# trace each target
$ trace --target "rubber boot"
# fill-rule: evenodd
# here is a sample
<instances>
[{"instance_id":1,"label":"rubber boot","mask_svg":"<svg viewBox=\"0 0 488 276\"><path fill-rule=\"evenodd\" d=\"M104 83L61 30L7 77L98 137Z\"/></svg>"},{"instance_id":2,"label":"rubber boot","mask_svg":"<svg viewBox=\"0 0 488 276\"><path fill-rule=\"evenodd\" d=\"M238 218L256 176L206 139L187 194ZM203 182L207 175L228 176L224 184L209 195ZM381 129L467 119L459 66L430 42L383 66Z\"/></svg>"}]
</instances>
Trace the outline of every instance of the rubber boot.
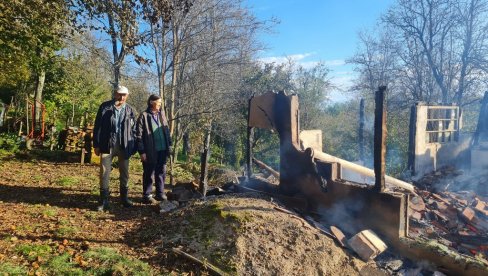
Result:
<instances>
[{"instance_id":1,"label":"rubber boot","mask_svg":"<svg viewBox=\"0 0 488 276\"><path fill-rule=\"evenodd\" d=\"M120 187L120 197L121 203L124 207L128 208L133 207L133 202L129 200L128 195L128 188L124 187Z\"/></svg>"},{"instance_id":2,"label":"rubber boot","mask_svg":"<svg viewBox=\"0 0 488 276\"><path fill-rule=\"evenodd\" d=\"M100 190L100 197L99 204L100 204L97 208L97 210L101 212L106 211L107 211L110 209L109 200L109 191L107 190Z\"/></svg>"}]
</instances>

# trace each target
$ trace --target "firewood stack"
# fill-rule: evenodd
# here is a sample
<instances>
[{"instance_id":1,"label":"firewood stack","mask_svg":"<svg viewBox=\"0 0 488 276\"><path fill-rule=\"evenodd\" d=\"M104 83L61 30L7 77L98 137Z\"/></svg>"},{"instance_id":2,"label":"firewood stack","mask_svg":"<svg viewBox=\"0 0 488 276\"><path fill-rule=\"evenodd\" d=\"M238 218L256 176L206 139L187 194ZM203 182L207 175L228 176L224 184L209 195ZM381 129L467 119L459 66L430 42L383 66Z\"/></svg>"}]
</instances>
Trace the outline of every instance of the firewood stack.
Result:
<instances>
[{"instance_id":1,"label":"firewood stack","mask_svg":"<svg viewBox=\"0 0 488 276\"><path fill-rule=\"evenodd\" d=\"M72 152L77 152L81 151L83 144L83 137L84 133L83 131L79 131L78 129L73 127L69 127L67 130L65 144L65 151Z\"/></svg>"}]
</instances>

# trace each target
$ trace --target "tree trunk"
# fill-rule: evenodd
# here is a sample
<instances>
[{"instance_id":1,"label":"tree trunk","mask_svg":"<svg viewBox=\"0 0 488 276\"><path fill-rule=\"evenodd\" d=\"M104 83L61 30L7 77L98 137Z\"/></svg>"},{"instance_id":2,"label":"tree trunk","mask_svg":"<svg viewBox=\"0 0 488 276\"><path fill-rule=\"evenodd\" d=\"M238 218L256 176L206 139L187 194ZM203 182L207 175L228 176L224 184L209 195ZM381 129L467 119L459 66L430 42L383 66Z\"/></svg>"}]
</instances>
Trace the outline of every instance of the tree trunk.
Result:
<instances>
[{"instance_id":1,"label":"tree trunk","mask_svg":"<svg viewBox=\"0 0 488 276\"><path fill-rule=\"evenodd\" d=\"M107 14L108 18L110 32L111 41L112 45L113 63L113 71L114 75L113 84L114 90L113 88L112 94L112 96L115 90L115 89L119 84L120 74L120 70L121 64L123 60L123 47L119 55L118 48L117 37L115 29L115 24L112 12L108 12Z\"/></svg>"},{"instance_id":2,"label":"tree trunk","mask_svg":"<svg viewBox=\"0 0 488 276\"><path fill-rule=\"evenodd\" d=\"M34 111L34 112L32 120L33 124L33 130L36 131L36 129L40 120L41 116L41 104L42 100L43 88L44 86L46 73L44 69L40 69L42 70L37 74L36 89L35 94Z\"/></svg>"},{"instance_id":3,"label":"tree trunk","mask_svg":"<svg viewBox=\"0 0 488 276\"><path fill-rule=\"evenodd\" d=\"M201 157L201 173L199 186L199 190L201 194L205 197L207 191L208 185L207 181L208 177L208 164L210 156L210 138L212 127L212 122L211 120L205 137L204 148Z\"/></svg>"}]
</instances>

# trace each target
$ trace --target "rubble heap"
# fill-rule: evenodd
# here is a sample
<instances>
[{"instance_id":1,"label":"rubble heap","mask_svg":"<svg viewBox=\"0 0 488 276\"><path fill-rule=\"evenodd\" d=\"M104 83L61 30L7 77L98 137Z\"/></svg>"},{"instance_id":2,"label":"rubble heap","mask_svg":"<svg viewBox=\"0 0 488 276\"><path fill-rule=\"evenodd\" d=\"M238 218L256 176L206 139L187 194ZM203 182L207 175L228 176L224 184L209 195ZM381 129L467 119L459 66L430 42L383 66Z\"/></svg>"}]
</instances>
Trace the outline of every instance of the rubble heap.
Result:
<instances>
[{"instance_id":1,"label":"rubble heap","mask_svg":"<svg viewBox=\"0 0 488 276\"><path fill-rule=\"evenodd\" d=\"M474 256L488 264L488 194L488 172L466 175L462 172L451 167L447 167L428 175L416 183L416 187L423 187L416 190L418 196L411 196L409 207L410 220L409 236L433 239L459 253Z\"/></svg>"}]
</instances>

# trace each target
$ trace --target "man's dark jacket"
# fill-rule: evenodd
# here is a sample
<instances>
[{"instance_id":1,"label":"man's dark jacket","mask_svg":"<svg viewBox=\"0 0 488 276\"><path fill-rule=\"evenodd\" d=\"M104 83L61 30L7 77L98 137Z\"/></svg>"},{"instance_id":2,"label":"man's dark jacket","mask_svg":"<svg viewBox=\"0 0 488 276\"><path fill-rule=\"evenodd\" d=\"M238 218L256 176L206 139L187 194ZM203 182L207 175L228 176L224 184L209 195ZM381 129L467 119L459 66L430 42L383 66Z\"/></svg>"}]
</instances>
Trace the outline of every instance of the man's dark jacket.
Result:
<instances>
[{"instance_id":1,"label":"man's dark jacket","mask_svg":"<svg viewBox=\"0 0 488 276\"><path fill-rule=\"evenodd\" d=\"M146 153L147 163L157 163L157 159L154 142L152 125L154 122L151 117L153 115L149 109L140 114L137 123L136 138L137 136L137 149L140 154ZM165 137L166 144L166 148L168 152L171 150L171 143L170 133L167 121L164 112L159 112L159 122L161 122L163 129L163 134Z\"/></svg>"},{"instance_id":2,"label":"man's dark jacket","mask_svg":"<svg viewBox=\"0 0 488 276\"><path fill-rule=\"evenodd\" d=\"M101 153L110 153L110 149L113 148L116 142L116 129L115 112L114 99L101 104L97 113L95 121L93 137L93 148L99 148ZM121 146L124 150L124 155L127 159L136 152L135 143L135 125L136 121L134 109L129 104L125 104L125 113L120 114L122 120L121 128L120 130L122 135Z\"/></svg>"}]
</instances>

